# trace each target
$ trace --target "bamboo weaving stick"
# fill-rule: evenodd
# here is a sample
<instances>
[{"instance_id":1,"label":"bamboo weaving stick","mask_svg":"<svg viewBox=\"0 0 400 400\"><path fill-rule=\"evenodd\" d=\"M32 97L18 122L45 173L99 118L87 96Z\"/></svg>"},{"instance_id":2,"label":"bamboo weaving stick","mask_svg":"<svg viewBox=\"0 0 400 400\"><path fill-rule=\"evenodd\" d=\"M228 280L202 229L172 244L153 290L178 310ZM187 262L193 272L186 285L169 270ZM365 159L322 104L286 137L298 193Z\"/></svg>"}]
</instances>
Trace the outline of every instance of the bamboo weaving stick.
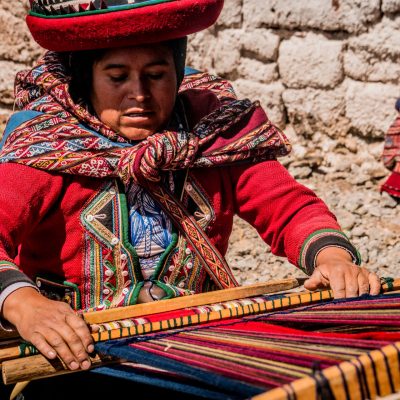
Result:
<instances>
[{"instance_id":1,"label":"bamboo weaving stick","mask_svg":"<svg viewBox=\"0 0 400 400\"><path fill-rule=\"evenodd\" d=\"M238 299L243 298L289 290L302 285L307 278L289 278L287 279L270 281L265 283L258 283L251 285L191 295L165 300L140 304L124 307L99 311L87 312L82 315L88 324L94 324L110 322L128 318L132 318L159 313L177 310L188 307L193 307ZM392 291L400 289L400 278L389 281L391 283L382 283L382 292Z\"/></svg>"},{"instance_id":2,"label":"bamboo weaving stick","mask_svg":"<svg viewBox=\"0 0 400 400\"><path fill-rule=\"evenodd\" d=\"M83 317L88 324L95 324L148 315L176 310L188 307L193 307L243 298L287 290L297 287L302 284L303 279L289 278L287 279L279 280L262 283L203 293L179 297L171 299L134 305L125 307L84 313Z\"/></svg>"}]
</instances>

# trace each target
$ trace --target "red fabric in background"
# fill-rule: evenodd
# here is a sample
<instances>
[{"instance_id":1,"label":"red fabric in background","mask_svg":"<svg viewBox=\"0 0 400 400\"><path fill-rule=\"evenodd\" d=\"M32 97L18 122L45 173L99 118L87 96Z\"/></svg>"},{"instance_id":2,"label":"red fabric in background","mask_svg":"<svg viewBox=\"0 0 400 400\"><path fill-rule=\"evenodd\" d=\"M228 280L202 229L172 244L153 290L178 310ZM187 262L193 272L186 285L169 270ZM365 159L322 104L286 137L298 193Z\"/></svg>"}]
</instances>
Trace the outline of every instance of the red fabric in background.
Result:
<instances>
[{"instance_id":1,"label":"red fabric in background","mask_svg":"<svg viewBox=\"0 0 400 400\"><path fill-rule=\"evenodd\" d=\"M400 199L400 173L394 172L392 172L389 176L388 178L382 186L381 191L384 191L393 196ZM398 168L400 169L400 165Z\"/></svg>"},{"instance_id":2,"label":"red fabric in background","mask_svg":"<svg viewBox=\"0 0 400 400\"><path fill-rule=\"evenodd\" d=\"M388 130L385 137L385 142L382 157L384 165L392 171L388 178L382 186L380 191L384 191L400 200L400 98L395 105L399 113L397 117Z\"/></svg>"}]
</instances>

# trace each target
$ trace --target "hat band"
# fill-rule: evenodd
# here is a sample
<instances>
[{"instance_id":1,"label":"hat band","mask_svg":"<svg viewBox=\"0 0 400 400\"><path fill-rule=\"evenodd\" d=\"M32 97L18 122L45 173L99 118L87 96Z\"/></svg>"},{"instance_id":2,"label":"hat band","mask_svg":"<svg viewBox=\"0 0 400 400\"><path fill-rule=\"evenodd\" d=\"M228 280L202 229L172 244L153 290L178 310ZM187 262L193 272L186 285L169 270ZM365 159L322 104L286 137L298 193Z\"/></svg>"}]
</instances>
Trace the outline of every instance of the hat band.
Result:
<instances>
[{"instance_id":1,"label":"hat band","mask_svg":"<svg viewBox=\"0 0 400 400\"><path fill-rule=\"evenodd\" d=\"M35 16L49 18L75 17L96 14L102 14L110 12L128 10L153 5L178 1L176 0L93 0L88 2L87 0L33 0L31 4L31 9L29 14Z\"/></svg>"}]
</instances>

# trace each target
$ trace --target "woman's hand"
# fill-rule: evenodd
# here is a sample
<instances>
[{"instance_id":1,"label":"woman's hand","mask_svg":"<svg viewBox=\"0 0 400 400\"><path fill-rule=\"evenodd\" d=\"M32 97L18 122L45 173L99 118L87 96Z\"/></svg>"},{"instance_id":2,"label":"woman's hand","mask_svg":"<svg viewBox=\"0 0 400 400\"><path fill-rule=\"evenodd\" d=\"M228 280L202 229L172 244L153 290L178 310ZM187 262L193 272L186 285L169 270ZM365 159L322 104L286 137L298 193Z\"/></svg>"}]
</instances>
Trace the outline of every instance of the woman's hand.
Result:
<instances>
[{"instance_id":1,"label":"woman's hand","mask_svg":"<svg viewBox=\"0 0 400 400\"><path fill-rule=\"evenodd\" d=\"M379 277L374 273L370 272L366 269L358 266L353 263L350 254L346 251L342 249L334 247L327 247L320 252L317 257L315 270L309 279L304 283L304 287L308 290L313 290L330 287L333 291L335 298L355 297L366 294L376 295L380 293L381 286Z\"/></svg>"},{"instance_id":2,"label":"woman's hand","mask_svg":"<svg viewBox=\"0 0 400 400\"><path fill-rule=\"evenodd\" d=\"M10 294L3 303L3 317L15 326L21 337L31 343L46 357L50 359L54 359L58 356L67 366L70 370L85 369L90 368L91 363L88 354L94 351L93 339L90 334L89 329L83 319L76 315L67 303L60 302L47 299L31 287L23 287Z\"/></svg>"}]
</instances>

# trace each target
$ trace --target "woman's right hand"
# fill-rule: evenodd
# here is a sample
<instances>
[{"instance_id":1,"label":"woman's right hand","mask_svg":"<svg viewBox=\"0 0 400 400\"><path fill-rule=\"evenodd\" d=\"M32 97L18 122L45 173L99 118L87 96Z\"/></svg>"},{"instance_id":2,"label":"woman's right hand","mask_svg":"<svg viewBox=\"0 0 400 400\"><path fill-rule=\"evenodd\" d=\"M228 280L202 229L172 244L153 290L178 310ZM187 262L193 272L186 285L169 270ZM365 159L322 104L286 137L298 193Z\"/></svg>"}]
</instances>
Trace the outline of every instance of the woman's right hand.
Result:
<instances>
[{"instance_id":1,"label":"woman's right hand","mask_svg":"<svg viewBox=\"0 0 400 400\"><path fill-rule=\"evenodd\" d=\"M82 318L77 315L68 304L58 301L49 300L31 287L23 287L11 293L6 299L3 304L2 316L14 325L22 338L31 343L47 358L54 359L58 356L71 370L84 369L89 369L91 364L88 354L94 351L93 340L88 327Z\"/></svg>"}]
</instances>

